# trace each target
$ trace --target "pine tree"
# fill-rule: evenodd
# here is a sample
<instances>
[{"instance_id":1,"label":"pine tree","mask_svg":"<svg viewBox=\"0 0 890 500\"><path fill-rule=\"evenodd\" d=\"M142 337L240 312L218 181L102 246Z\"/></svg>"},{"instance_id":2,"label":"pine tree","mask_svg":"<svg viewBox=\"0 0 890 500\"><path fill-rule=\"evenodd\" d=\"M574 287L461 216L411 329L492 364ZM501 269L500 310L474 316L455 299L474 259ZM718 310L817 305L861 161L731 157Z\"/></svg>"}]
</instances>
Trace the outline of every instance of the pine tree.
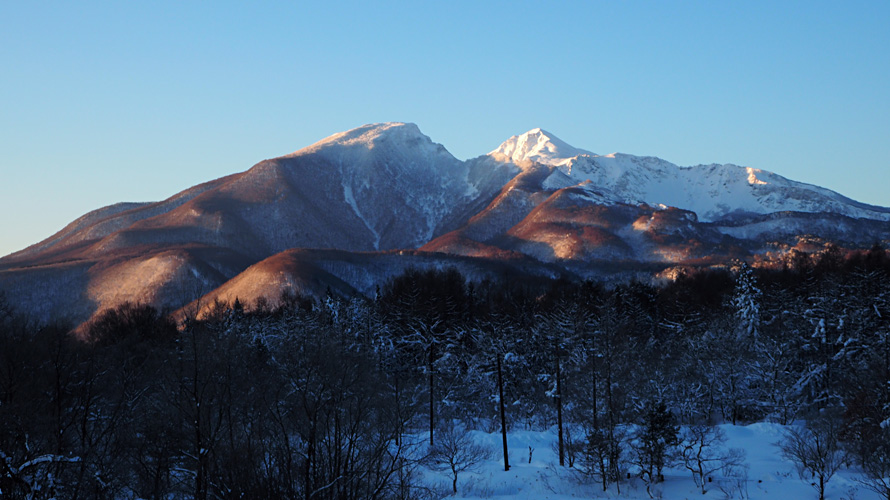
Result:
<instances>
[{"instance_id":1,"label":"pine tree","mask_svg":"<svg viewBox=\"0 0 890 500\"><path fill-rule=\"evenodd\" d=\"M732 304L738 324L738 334L745 337L752 342L756 342L759 331L761 319L761 303L763 294L759 287L753 269L746 263L742 262L738 267L736 274L736 281Z\"/></svg>"},{"instance_id":2,"label":"pine tree","mask_svg":"<svg viewBox=\"0 0 890 500\"><path fill-rule=\"evenodd\" d=\"M663 468L670 463L675 447L679 444L679 428L675 423L673 413L669 410L664 402L660 401L649 406L644 416L643 422L635 434L634 447L636 465L640 467L641 478L649 484L663 481Z\"/></svg>"}]
</instances>

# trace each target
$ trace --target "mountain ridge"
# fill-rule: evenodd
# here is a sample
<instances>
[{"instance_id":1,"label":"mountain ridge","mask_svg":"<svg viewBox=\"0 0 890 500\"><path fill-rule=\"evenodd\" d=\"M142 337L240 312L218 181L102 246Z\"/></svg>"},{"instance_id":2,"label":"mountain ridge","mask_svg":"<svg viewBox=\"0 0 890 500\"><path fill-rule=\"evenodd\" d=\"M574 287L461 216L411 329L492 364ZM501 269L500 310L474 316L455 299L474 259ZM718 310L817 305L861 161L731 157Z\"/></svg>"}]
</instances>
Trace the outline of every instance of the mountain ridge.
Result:
<instances>
[{"instance_id":1,"label":"mountain ridge","mask_svg":"<svg viewBox=\"0 0 890 500\"><path fill-rule=\"evenodd\" d=\"M477 266L547 277L565 273L583 279L635 275L673 266L745 259L782 247L793 247L800 238L842 242L852 246L869 246L876 241L890 241L890 209L859 203L825 188L794 181L763 170L729 164L682 167L658 158L615 153L601 156L568 144L540 128L510 138L487 154L461 162L412 123L392 122L367 125L335 134L286 155L261 161L247 170L197 185L156 203L111 205L88 213L45 240L0 259L0 290L48 320L53 310L69 312L77 322L124 301L143 301L174 310L221 287L221 296L267 294L277 288L257 282L279 263L288 274L279 282L313 294L327 284L335 290L368 290L368 280L388 278L402 250L423 266L439 266L474 258ZM373 270L340 272L346 261L362 262ZM348 256L389 251L385 260ZM262 266L235 280L254 265L266 261ZM369 263L386 261L386 271Z\"/></svg>"}]
</instances>

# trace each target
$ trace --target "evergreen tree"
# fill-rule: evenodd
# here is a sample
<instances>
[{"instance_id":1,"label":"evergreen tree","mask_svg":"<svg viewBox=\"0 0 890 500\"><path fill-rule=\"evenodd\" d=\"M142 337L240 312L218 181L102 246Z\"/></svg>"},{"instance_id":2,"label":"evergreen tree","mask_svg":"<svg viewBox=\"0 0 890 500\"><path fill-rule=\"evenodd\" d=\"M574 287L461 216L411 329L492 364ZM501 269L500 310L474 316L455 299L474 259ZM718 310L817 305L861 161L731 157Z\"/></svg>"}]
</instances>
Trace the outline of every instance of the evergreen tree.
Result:
<instances>
[{"instance_id":1,"label":"evergreen tree","mask_svg":"<svg viewBox=\"0 0 890 500\"><path fill-rule=\"evenodd\" d=\"M635 454L635 464L640 468L640 476L648 485L663 481L663 468L670 463L676 447L679 443L679 428L676 424L673 414L667 407L664 402L656 402L646 409L642 423L635 433L632 444Z\"/></svg>"}]
</instances>

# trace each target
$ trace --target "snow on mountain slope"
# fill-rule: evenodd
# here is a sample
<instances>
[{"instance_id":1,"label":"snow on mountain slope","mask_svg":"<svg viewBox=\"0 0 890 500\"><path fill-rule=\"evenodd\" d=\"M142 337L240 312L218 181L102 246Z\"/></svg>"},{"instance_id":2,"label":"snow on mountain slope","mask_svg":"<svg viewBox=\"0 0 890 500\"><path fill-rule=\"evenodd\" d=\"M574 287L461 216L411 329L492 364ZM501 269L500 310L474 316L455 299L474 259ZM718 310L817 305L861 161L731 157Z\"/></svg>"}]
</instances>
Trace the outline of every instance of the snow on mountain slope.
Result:
<instances>
[{"instance_id":1,"label":"snow on mountain slope","mask_svg":"<svg viewBox=\"0 0 890 500\"><path fill-rule=\"evenodd\" d=\"M890 239L890 209L861 204L823 188L796 182L757 169L728 165L678 166L658 158L616 154L599 156L573 147L539 128L525 134L514 136L488 155L491 160L515 165L522 172L509 182L485 209L473 216L463 227L426 244L424 250L465 255L501 255L524 254L545 262L561 263L584 274L569 263L615 262L708 264L761 252L779 245L794 245L799 237L810 236L856 247Z\"/></svg>"},{"instance_id":2,"label":"snow on mountain slope","mask_svg":"<svg viewBox=\"0 0 890 500\"><path fill-rule=\"evenodd\" d=\"M0 270L0 291L4 292L17 309L28 312L34 320L44 322L59 320L75 326L88 320L103 309L116 307L125 302L150 304L160 309L174 309L196 296L218 287L246 267L243 256L225 249L191 246L163 248L133 248L125 255L116 253L106 258L92 259L78 259L67 262L45 264Z\"/></svg>"},{"instance_id":3,"label":"snow on mountain slope","mask_svg":"<svg viewBox=\"0 0 890 500\"><path fill-rule=\"evenodd\" d=\"M119 231L126 229L139 222L173 210L205 192L218 187L229 181L234 176L228 176L194 186L160 202L150 203L119 203L92 211L77 219L52 236L27 248L4 257L0 258L0 263L19 262L33 259L44 260L57 256L62 260L71 258L71 253L89 243L114 234Z\"/></svg>"},{"instance_id":4,"label":"snow on mountain slope","mask_svg":"<svg viewBox=\"0 0 890 500\"><path fill-rule=\"evenodd\" d=\"M623 154L596 155L570 146L549 133L535 129L520 136L514 136L489 154L493 157L507 156L507 161L515 162L528 160L558 168L543 185L559 188L588 181L587 188L611 195L613 202L670 206L695 212L701 221L715 221L745 213L764 214L783 211L794 211L814 213L835 213L851 217L881 220L890 220L890 209L862 204L827 189L789 180L779 175L757 169L729 164L681 167L661 159Z\"/></svg>"},{"instance_id":5,"label":"snow on mountain slope","mask_svg":"<svg viewBox=\"0 0 890 500\"><path fill-rule=\"evenodd\" d=\"M84 217L42 243L2 260L2 264L90 259L137 246L199 244L230 248L258 260L290 248L335 248L358 251L419 247L437 235L459 226L481 202L483 207L516 170L505 163L478 160L461 163L439 144L434 143L413 124L385 123L368 125L334 135L291 154L261 162L245 172L199 185L159 203L105 208Z\"/></svg>"},{"instance_id":6,"label":"snow on mountain slope","mask_svg":"<svg viewBox=\"0 0 890 500\"><path fill-rule=\"evenodd\" d=\"M0 289L20 307L48 320L58 313L79 321L125 300L144 301L166 307L178 307L217 287L266 258L291 249L310 249L327 254L422 249L422 254L437 253L435 261L466 256L533 269L544 265L584 277L599 265L612 274L680 263L695 265L740 258L782 246L794 246L801 236L857 246L890 241L890 209L858 203L831 191L751 168L728 165L680 167L661 159L620 154L600 155L571 146L541 128L510 138L491 153L464 162L457 159L410 123L377 123L338 133L288 155L261 161L246 171L197 185L158 203L113 205L85 215L46 240L0 260ZM296 265L287 286L310 289L332 276L362 291L408 260L403 253L391 253L385 258L387 272L368 271L372 259L347 257L326 260L315 257L310 268ZM221 292L262 294L277 288L264 282L272 265L258 267Z\"/></svg>"},{"instance_id":7,"label":"snow on mountain slope","mask_svg":"<svg viewBox=\"0 0 890 500\"><path fill-rule=\"evenodd\" d=\"M574 158L582 155L595 156L593 153L572 147L552 134L540 128L535 128L523 134L511 137L489 154L500 154L505 156L514 163L520 163L528 161L552 165L564 165Z\"/></svg>"},{"instance_id":8,"label":"snow on mountain slope","mask_svg":"<svg viewBox=\"0 0 890 500\"><path fill-rule=\"evenodd\" d=\"M412 268L420 270L455 268L470 281L494 281L503 276L521 276L528 282L548 280L560 275L559 269L518 254L509 259L491 258L477 258L409 250L386 252L348 252L336 250L304 249L290 249L256 263L223 284L179 311L178 316L211 310L216 299L232 304L237 297L247 309L252 309L261 298L270 308L279 305L285 294L323 295L328 291L347 297L357 292L367 295L373 295L380 285Z\"/></svg>"},{"instance_id":9,"label":"snow on mountain slope","mask_svg":"<svg viewBox=\"0 0 890 500\"><path fill-rule=\"evenodd\" d=\"M373 236L373 249L416 248L441 233L451 214L476 198L484 191L493 192L496 186L480 185L480 178L471 174L470 163L457 160L440 144L434 143L413 124L398 123L369 124L347 132L337 134L282 158L286 162L311 157L328 162L333 169L331 181L338 183L344 201Z\"/></svg>"},{"instance_id":10,"label":"snow on mountain slope","mask_svg":"<svg viewBox=\"0 0 890 500\"><path fill-rule=\"evenodd\" d=\"M183 307L177 314L179 320L191 315L201 318L214 309L218 301L232 305L237 299L249 309L254 308L260 299L265 300L268 307L280 307L282 298L286 296L323 295L328 290L344 296L351 296L356 290L332 275L318 268L308 259L301 258L301 250L295 249L280 253L254 264L202 297Z\"/></svg>"},{"instance_id":11,"label":"snow on mountain slope","mask_svg":"<svg viewBox=\"0 0 890 500\"><path fill-rule=\"evenodd\" d=\"M94 210L82 216L69 224L64 228L49 238L20 251L9 255L8 257L16 257L38 252L51 247L55 245L69 236L87 227L94 227L101 221L105 219L112 218L123 212L141 208L151 204L149 203L121 202Z\"/></svg>"},{"instance_id":12,"label":"snow on mountain slope","mask_svg":"<svg viewBox=\"0 0 890 500\"><path fill-rule=\"evenodd\" d=\"M188 277L199 262L216 270L213 288L268 256L293 248L312 248L357 251L415 248L463 223L479 207L484 207L516 170L513 166L485 158L462 163L419 131L415 124L390 123L368 125L335 135L289 155L260 162L248 170L197 186L159 203L108 208L86 216L42 244L0 261L0 280L0 290L25 282L42 267L47 273L39 282L50 287L61 278L72 286L47 300L79 322L98 310L128 300L178 307L206 282ZM214 258L191 261L177 256L193 247L223 250L227 265ZM36 301L18 293L22 309L32 310ZM83 264L74 268L54 266L68 261ZM72 297L76 304L66 302L63 296Z\"/></svg>"}]
</instances>

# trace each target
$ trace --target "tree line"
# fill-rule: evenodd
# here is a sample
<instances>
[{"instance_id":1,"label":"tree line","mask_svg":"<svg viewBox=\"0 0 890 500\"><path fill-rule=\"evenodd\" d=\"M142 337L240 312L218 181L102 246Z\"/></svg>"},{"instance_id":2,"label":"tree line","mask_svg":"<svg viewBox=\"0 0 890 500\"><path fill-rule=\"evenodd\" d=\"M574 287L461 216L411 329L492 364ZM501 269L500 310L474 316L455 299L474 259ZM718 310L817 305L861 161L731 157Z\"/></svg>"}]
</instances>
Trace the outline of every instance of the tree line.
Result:
<instances>
[{"instance_id":1,"label":"tree line","mask_svg":"<svg viewBox=\"0 0 890 500\"><path fill-rule=\"evenodd\" d=\"M0 493L5 498L302 498L306 499L427 498L436 494L418 479L419 468L449 463L455 487L464 464L453 463L470 444L455 445L454 426L503 432L503 464L508 470L507 429L556 427L558 464L587 473L605 489L621 487L631 471L648 484L657 483L666 464L684 464L704 492L709 475L741 466L745 457L722 446L724 439L716 423L819 421L801 436L804 443L822 429L863 467L872 487L890 499L888 428L890 409L890 254L879 247L847 254L833 248L815 255L795 254L779 265L698 270L659 286L637 282L610 285L561 279L546 283L510 280L469 283L457 270L411 270L381 286L373 298L283 296L274 308L265 299L255 304L214 304L208 314L176 324L168 315L142 304L128 304L106 311L90 324L83 339L73 337L65 325L37 325L0 303Z\"/></svg>"}]
</instances>

